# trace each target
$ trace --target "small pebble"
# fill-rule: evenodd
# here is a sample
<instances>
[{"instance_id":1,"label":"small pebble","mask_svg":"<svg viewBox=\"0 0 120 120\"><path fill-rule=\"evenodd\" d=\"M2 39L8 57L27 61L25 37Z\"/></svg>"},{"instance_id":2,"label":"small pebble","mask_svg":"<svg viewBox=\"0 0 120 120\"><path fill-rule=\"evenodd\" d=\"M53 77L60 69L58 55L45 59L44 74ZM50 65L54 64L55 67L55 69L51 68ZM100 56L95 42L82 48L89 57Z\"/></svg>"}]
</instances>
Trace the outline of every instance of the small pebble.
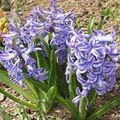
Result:
<instances>
[{"instance_id":1,"label":"small pebble","mask_svg":"<svg viewBox=\"0 0 120 120\"><path fill-rule=\"evenodd\" d=\"M0 102L4 101L5 100L5 96L4 95L0 93Z\"/></svg>"}]
</instances>

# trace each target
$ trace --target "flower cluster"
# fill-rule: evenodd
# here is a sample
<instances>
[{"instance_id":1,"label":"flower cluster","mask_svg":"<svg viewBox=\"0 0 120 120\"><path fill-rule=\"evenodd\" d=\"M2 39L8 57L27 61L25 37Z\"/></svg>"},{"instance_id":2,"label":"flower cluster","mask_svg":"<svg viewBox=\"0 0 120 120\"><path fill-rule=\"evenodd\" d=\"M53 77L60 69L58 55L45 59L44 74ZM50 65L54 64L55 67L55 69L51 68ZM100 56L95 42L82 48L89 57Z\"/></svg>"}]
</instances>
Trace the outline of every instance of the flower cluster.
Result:
<instances>
[{"instance_id":1,"label":"flower cluster","mask_svg":"<svg viewBox=\"0 0 120 120\"><path fill-rule=\"evenodd\" d=\"M32 36L28 35L25 35L24 32L24 26L19 26L21 25L15 22L11 18L9 26L9 33L7 34L2 35L4 39L3 44L5 47L5 49L3 50L1 50L0 56L0 60L1 62L7 70L10 77L13 81L14 82L19 84L22 85L22 81L25 76L29 76L32 77L37 80L44 80L48 79L46 77L47 72L42 69L44 68L36 68L36 61L31 57L31 53L38 50L41 50L41 48L36 48L33 41L30 39L28 39Z\"/></svg>"},{"instance_id":2,"label":"flower cluster","mask_svg":"<svg viewBox=\"0 0 120 120\"><path fill-rule=\"evenodd\" d=\"M82 87L82 91L81 91L78 86L76 90L77 96L77 97L73 99L73 102L76 103L80 100L81 96L87 96L87 95L91 89L95 89L98 95L101 95L112 89L116 81L115 72L116 74L116 65L118 57L118 52L115 47L115 40L114 42L115 36L112 30L107 36L103 31L97 31L95 29L91 35L80 33L73 31L73 34L71 38L71 41L68 41L67 43L70 48L70 52L68 56L68 65L66 71L66 72L67 79L70 73L70 67L71 65L73 69L72 71L76 74L78 82L80 83Z\"/></svg>"},{"instance_id":3,"label":"flower cluster","mask_svg":"<svg viewBox=\"0 0 120 120\"><path fill-rule=\"evenodd\" d=\"M27 20L27 21L26 25L25 23L26 29L29 29L29 35L30 33L33 38L39 37L38 36L40 33L44 39L45 39L48 44L54 48L58 61L58 63L64 63L67 59L67 48L68 48L66 44L66 40L71 38L70 37L69 31L70 31L72 26L73 26L74 17L72 13L71 12L65 13L64 13L59 9L58 9L56 5L56 1L55 0L51 0L51 7L46 11L39 7L34 8L31 13ZM47 35L48 33L52 34L52 39L53 40L49 41Z\"/></svg>"}]
</instances>

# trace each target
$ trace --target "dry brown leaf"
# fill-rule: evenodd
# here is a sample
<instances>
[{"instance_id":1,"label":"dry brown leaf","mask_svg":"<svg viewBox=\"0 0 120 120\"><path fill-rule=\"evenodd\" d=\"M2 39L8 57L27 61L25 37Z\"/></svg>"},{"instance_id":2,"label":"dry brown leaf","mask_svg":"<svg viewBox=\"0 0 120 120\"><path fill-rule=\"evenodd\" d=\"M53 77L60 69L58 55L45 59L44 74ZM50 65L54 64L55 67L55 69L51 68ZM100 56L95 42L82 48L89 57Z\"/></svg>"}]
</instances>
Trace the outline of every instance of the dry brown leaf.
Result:
<instances>
[{"instance_id":1,"label":"dry brown leaf","mask_svg":"<svg viewBox=\"0 0 120 120\"><path fill-rule=\"evenodd\" d=\"M6 15L6 14L0 7L0 18L7 16Z\"/></svg>"}]
</instances>

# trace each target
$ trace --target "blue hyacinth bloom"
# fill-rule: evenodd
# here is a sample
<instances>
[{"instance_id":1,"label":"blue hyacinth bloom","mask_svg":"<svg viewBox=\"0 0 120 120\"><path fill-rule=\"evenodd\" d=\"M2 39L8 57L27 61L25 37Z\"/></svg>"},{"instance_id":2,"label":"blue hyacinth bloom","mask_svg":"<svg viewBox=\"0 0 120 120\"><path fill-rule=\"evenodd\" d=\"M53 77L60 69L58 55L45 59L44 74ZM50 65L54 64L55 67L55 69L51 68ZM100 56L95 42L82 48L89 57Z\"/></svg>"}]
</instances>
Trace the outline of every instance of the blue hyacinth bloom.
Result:
<instances>
[{"instance_id":1,"label":"blue hyacinth bloom","mask_svg":"<svg viewBox=\"0 0 120 120\"><path fill-rule=\"evenodd\" d=\"M31 38L31 35L26 33L30 30L27 30L23 31L24 27L26 27L25 25L21 26L13 21L12 19L10 22L9 33L3 35L3 40L4 38L3 45L5 46L4 50L1 50L0 57L0 61L6 69L11 80L16 83L20 84L22 87L22 80L23 80L25 76L33 77L35 80L39 80L42 81L47 79L47 72L41 68L36 68L36 61L33 57L32 59L31 53L38 50L39 50L40 52L41 48L35 46L34 42Z\"/></svg>"},{"instance_id":2,"label":"blue hyacinth bloom","mask_svg":"<svg viewBox=\"0 0 120 120\"><path fill-rule=\"evenodd\" d=\"M115 72L116 74L116 64L118 59L119 53L116 49L116 45L114 40L115 38L113 31L106 35L103 31L100 31L94 30L92 34L90 35L89 35L82 33L76 32L74 29L72 33L71 40L66 42L68 43L67 44L70 48L70 53L69 55L68 62L66 70L66 75L67 79L68 79L70 72L70 67L71 65L74 70L75 75L76 74L78 82L80 83L82 87L82 91L81 92L77 92L77 97L73 99L73 101L74 103L79 102L81 96L82 94L83 96L88 94L91 89L95 89L98 95L102 95L106 93L107 91L111 91L116 81ZM85 92L86 94L83 95Z\"/></svg>"}]
</instances>

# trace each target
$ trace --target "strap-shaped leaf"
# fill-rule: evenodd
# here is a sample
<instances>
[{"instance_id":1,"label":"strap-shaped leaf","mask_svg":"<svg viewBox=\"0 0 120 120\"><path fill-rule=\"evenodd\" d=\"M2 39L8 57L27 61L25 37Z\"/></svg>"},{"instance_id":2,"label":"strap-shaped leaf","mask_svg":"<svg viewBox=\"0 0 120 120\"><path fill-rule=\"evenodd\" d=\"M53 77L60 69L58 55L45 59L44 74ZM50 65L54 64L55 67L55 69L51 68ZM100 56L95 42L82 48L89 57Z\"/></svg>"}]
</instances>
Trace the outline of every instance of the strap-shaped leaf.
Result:
<instances>
[{"instance_id":1,"label":"strap-shaped leaf","mask_svg":"<svg viewBox=\"0 0 120 120\"><path fill-rule=\"evenodd\" d=\"M25 107L23 105L19 105L15 110L15 115L19 116L18 117L18 120L20 119L21 120L28 120L29 119L28 112L27 112Z\"/></svg>"},{"instance_id":2,"label":"strap-shaped leaf","mask_svg":"<svg viewBox=\"0 0 120 120\"><path fill-rule=\"evenodd\" d=\"M49 77L49 81L48 82L49 86L53 86L56 85L56 58L53 50L51 51L50 60L50 66Z\"/></svg>"},{"instance_id":3,"label":"strap-shaped leaf","mask_svg":"<svg viewBox=\"0 0 120 120\"><path fill-rule=\"evenodd\" d=\"M75 77L72 72L72 67L71 65L70 69L69 82L68 80L69 93L71 100L75 97L76 93L75 90L76 92L76 81Z\"/></svg>"},{"instance_id":4,"label":"strap-shaped leaf","mask_svg":"<svg viewBox=\"0 0 120 120\"><path fill-rule=\"evenodd\" d=\"M0 93L4 94L5 96L18 103L28 107L32 109L36 109L37 107L35 104L29 103L21 100L12 95L8 93L2 89L0 87Z\"/></svg>"},{"instance_id":5,"label":"strap-shaped leaf","mask_svg":"<svg viewBox=\"0 0 120 120\"><path fill-rule=\"evenodd\" d=\"M60 65L62 66L58 65L57 66L57 81L56 79L57 85L57 89L58 93L62 96L68 97L69 96L68 93L69 95L68 88L68 84L66 80L65 73L64 74L66 67L65 65Z\"/></svg>"},{"instance_id":6,"label":"strap-shaped leaf","mask_svg":"<svg viewBox=\"0 0 120 120\"><path fill-rule=\"evenodd\" d=\"M44 66L43 56L42 58L40 55L40 51L35 51L36 56L37 66L38 68Z\"/></svg>"},{"instance_id":7,"label":"strap-shaped leaf","mask_svg":"<svg viewBox=\"0 0 120 120\"><path fill-rule=\"evenodd\" d=\"M80 115L79 117L79 112L77 108L78 107L74 107L76 106L70 101L66 99L65 99L62 97L58 95L57 96L56 98L58 102L59 103L67 108L72 114L74 118L74 120L81 120Z\"/></svg>"},{"instance_id":8,"label":"strap-shaped leaf","mask_svg":"<svg viewBox=\"0 0 120 120\"><path fill-rule=\"evenodd\" d=\"M52 87L48 90L47 95L48 99L46 103L47 109L48 112L50 110L52 106L54 101L55 101L56 93L57 91L55 86Z\"/></svg>"},{"instance_id":9,"label":"strap-shaped leaf","mask_svg":"<svg viewBox=\"0 0 120 120\"><path fill-rule=\"evenodd\" d=\"M91 115L93 113L94 109L94 104L97 97L97 93L96 93L95 89L92 89L89 93L87 99L88 97L88 104L87 117Z\"/></svg>"},{"instance_id":10,"label":"strap-shaped leaf","mask_svg":"<svg viewBox=\"0 0 120 120\"><path fill-rule=\"evenodd\" d=\"M51 49L51 47L50 43L53 37L53 36L49 31L48 36L48 43L50 47Z\"/></svg>"},{"instance_id":11,"label":"strap-shaped leaf","mask_svg":"<svg viewBox=\"0 0 120 120\"><path fill-rule=\"evenodd\" d=\"M38 98L38 97L33 85L29 80L25 79L24 78L24 82L27 87L31 92L36 100L37 102Z\"/></svg>"},{"instance_id":12,"label":"strap-shaped leaf","mask_svg":"<svg viewBox=\"0 0 120 120\"><path fill-rule=\"evenodd\" d=\"M41 90L40 89L39 93L38 97L39 95L38 102L38 109L41 114L46 113L47 112L45 102L46 104L47 98L48 100L47 93Z\"/></svg>"},{"instance_id":13,"label":"strap-shaped leaf","mask_svg":"<svg viewBox=\"0 0 120 120\"><path fill-rule=\"evenodd\" d=\"M50 51L51 51L49 46L41 35L39 35L39 39L40 39L44 47L46 52L47 52L49 59L50 57Z\"/></svg>"},{"instance_id":14,"label":"strap-shaped leaf","mask_svg":"<svg viewBox=\"0 0 120 120\"><path fill-rule=\"evenodd\" d=\"M79 107L80 117L81 115L81 120L85 120L86 119L86 115L87 109L88 101L87 97L83 96L82 96L80 100Z\"/></svg>"},{"instance_id":15,"label":"strap-shaped leaf","mask_svg":"<svg viewBox=\"0 0 120 120\"><path fill-rule=\"evenodd\" d=\"M39 90L43 90L43 91L47 92L49 88L48 85L47 85L44 83L43 83L40 81L35 80L31 78L27 79Z\"/></svg>"},{"instance_id":16,"label":"strap-shaped leaf","mask_svg":"<svg viewBox=\"0 0 120 120\"><path fill-rule=\"evenodd\" d=\"M0 69L0 82L2 82L9 86L9 87L13 89L21 95L22 95L27 99L34 103L36 103L37 102L35 98L31 93L30 91L22 89L21 87L15 84L9 79L5 73L6 72L2 72Z\"/></svg>"},{"instance_id":17,"label":"strap-shaped leaf","mask_svg":"<svg viewBox=\"0 0 120 120\"><path fill-rule=\"evenodd\" d=\"M95 119L99 118L104 114L110 110L112 110L110 109L120 104L120 96L118 97L117 97L114 99L110 101L109 101L103 105L99 107L95 112L94 110L94 112L90 117L89 116L87 120L97 120Z\"/></svg>"},{"instance_id":18,"label":"strap-shaped leaf","mask_svg":"<svg viewBox=\"0 0 120 120\"><path fill-rule=\"evenodd\" d=\"M44 69L49 70L49 63L48 65L49 59L44 57L39 50L37 51L35 51L35 53L37 64L38 69L39 67L43 67Z\"/></svg>"},{"instance_id":19,"label":"strap-shaped leaf","mask_svg":"<svg viewBox=\"0 0 120 120\"><path fill-rule=\"evenodd\" d=\"M92 89L88 95L88 99L89 103L88 102L89 105L87 106L91 107L94 103L96 99L97 95L96 91L93 89Z\"/></svg>"}]
</instances>

